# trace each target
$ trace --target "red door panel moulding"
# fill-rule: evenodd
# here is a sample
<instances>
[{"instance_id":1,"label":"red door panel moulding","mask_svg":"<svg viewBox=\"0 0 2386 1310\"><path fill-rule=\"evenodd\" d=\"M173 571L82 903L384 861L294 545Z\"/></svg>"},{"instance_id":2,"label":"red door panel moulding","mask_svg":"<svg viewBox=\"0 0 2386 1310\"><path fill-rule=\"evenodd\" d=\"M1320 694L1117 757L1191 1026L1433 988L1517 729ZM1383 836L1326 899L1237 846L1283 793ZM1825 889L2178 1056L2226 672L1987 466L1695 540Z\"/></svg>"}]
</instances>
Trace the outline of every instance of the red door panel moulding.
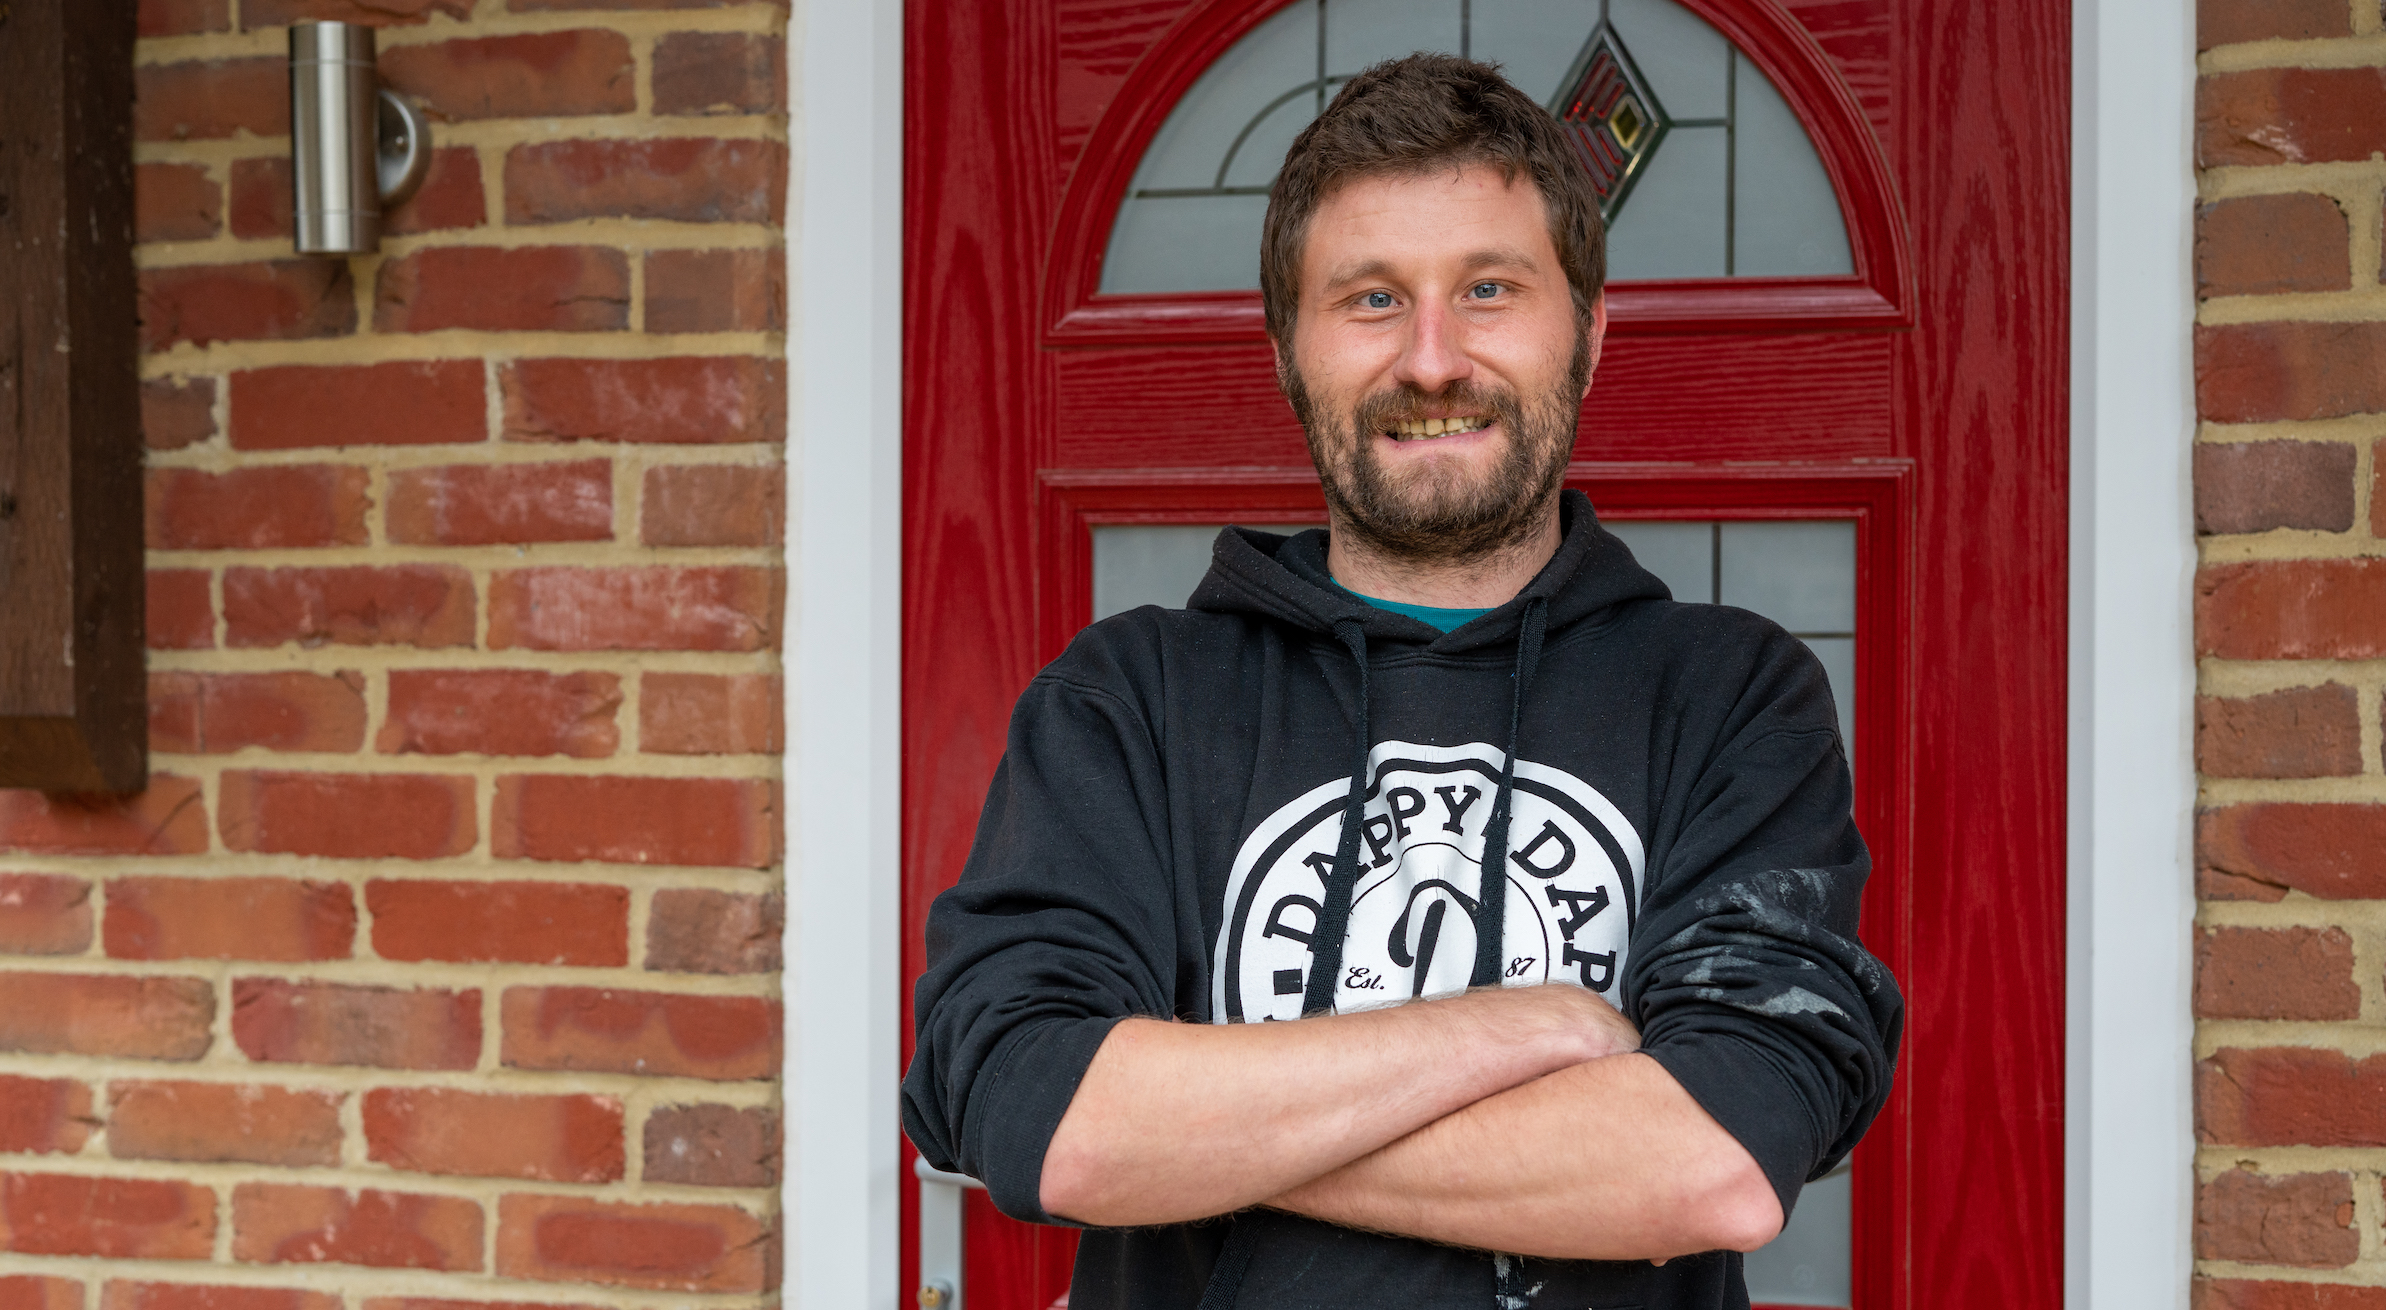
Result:
<instances>
[{"instance_id":1,"label":"red door panel moulding","mask_svg":"<svg viewBox=\"0 0 2386 1310\"><path fill-rule=\"evenodd\" d=\"M1843 208L1854 274L1813 278L1735 278L1618 282L1607 288L1612 333L1625 336L1657 333L1910 327L1915 283L1907 232L1886 156L1855 94L1811 34L1774 0L1679 0L1728 37L1770 78L1809 131ZM1113 219L1148 144L1183 95L1214 60L1290 0L1196 0L1170 30L1151 46L1122 85L1080 153L1058 212L1045 278L1044 343L1057 346L1243 342L1266 339L1259 296L1256 291L1101 295L1100 272Z\"/></svg>"},{"instance_id":2,"label":"red door panel moulding","mask_svg":"<svg viewBox=\"0 0 2386 1310\"><path fill-rule=\"evenodd\" d=\"M1911 726L1917 668L1906 636L1911 626L1910 559L1916 467L1909 459L1830 464L1575 463L1565 481L1589 495L1603 520L1853 520L1857 530L1856 803L1859 826L1873 854L1874 872L1866 892L1862 928L1866 945L1900 979L1912 979L1910 828L1917 763ZM1306 465L1246 468L1050 469L1039 472L1039 661L1054 659L1091 619L1092 573L1091 527L1098 524L1243 523L1255 526L1323 521L1326 509L1315 472ZM1852 1265L1857 1306L1894 1308L1914 1230L1909 1083L1900 1081L1854 1156Z\"/></svg>"}]
</instances>

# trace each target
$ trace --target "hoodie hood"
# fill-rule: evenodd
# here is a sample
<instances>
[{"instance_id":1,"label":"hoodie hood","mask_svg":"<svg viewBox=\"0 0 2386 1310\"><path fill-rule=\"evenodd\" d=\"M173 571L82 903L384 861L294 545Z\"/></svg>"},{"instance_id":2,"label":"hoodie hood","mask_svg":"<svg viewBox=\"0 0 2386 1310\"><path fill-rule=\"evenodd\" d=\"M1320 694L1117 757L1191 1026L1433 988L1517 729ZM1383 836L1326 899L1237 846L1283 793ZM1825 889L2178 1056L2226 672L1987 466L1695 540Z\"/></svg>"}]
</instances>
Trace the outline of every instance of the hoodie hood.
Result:
<instances>
[{"instance_id":1,"label":"hoodie hood","mask_svg":"<svg viewBox=\"0 0 2386 1310\"><path fill-rule=\"evenodd\" d=\"M1527 610L1536 600L1546 607L1547 627L1559 631L1631 600L1672 598L1664 583L1636 563L1624 543L1599 525L1594 509L1584 493L1569 489L1560 494L1560 546L1540 571L1515 597L1446 635L1417 620L1372 606L1334 586L1327 571L1325 530L1311 529L1288 537L1237 527L1224 528L1214 543L1211 568L1187 604L1192 610L1258 616L1330 638L1341 625L1357 622L1371 643L1429 648L1436 654L1457 654L1516 642Z\"/></svg>"}]
</instances>

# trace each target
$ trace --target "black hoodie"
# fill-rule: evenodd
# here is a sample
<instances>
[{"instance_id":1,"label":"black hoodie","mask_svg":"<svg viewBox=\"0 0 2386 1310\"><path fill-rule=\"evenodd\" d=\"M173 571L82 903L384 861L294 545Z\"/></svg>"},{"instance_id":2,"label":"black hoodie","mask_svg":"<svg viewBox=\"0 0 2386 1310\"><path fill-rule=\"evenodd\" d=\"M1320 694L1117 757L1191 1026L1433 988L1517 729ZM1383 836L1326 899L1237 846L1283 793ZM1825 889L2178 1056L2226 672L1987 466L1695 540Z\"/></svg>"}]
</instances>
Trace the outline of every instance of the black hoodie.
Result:
<instances>
[{"instance_id":1,"label":"black hoodie","mask_svg":"<svg viewBox=\"0 0 2386 1310\"><path fill-rule=\"evenodd\" d=\"M1448 633L1357 600L1327 579L1324 535L1224 530L1189 611L1142 608L1092 625L1021 694L962 880L932 906L902 1113L907 1134L931 1165L980 1177L1004 1213L1039 1223L1043 1156L1088 1064L1113 1024L1130 1015L1241 1023L1448 993L1473 984L1566 981L1599 991L1641 1028L1644 1049L1753 1154L1789 1213L1800 1190L1851 1150L1887 1095L1903 1015L1896 982L1855 936L1868 855L1851 819L1851 782L1823 669L1802 644L1762 617L1727 607L1676 603L1573 492L1565 495L1558 552L1517 598ZM1240 1298L1208 1302L1253 1307L1636 1307L1657 1310L1747 1306L1739 1255L1720 1251L1665 1263L1510 1259L1255 1210L1233 1221L1083 1233L1072 1291L1072 1310L1195 1308L1235 1228ZM1627 1118L1587 1112L1582 1133L1633 1133Z\"/></svg>"}]
</instances>

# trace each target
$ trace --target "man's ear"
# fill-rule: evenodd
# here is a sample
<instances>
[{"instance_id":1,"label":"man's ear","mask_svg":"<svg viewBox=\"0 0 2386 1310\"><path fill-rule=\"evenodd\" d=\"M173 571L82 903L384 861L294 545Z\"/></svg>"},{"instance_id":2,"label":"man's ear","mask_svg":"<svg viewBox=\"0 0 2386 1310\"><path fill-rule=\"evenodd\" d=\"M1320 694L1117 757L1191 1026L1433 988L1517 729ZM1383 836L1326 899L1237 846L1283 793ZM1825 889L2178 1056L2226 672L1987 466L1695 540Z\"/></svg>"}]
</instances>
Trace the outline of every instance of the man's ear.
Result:
<instances>
[{"instance_id":1,"label":"man's ear","mask_svg":"<svg viewBox=\"0 0 2386 1310\"><path fill-rule=\"evenodd\" d=\"M1591 380L1600 361L1608 320L1603 290L1592 303L1591 321L1586 331L1586 353L1588 364L1585 373L1583 396L1578 397L1578 402L1587 396Z\"/></svg>"}]
</instances>

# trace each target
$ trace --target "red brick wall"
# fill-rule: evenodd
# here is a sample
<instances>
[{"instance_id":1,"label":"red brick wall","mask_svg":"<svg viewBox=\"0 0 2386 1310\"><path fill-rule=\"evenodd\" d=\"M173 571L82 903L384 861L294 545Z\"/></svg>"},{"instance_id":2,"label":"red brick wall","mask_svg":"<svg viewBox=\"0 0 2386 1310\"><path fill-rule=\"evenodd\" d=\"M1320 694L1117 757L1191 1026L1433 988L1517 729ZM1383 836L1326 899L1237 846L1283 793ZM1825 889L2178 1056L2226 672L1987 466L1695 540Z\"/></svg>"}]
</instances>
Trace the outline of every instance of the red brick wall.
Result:
<instances>
[{"instance_id":1,"label":"red brick wall","mask_svg":"<svg viewBox=\"0 0 2386 1310\"><path fill-rule=\"evenodd\" d=\"M124 800L0 792L0 1260L0 1306L407 1308L522 1301L655 1305L658 1293L717 1292L706 1304L760 1304L776 1286L783 346L784 8L773 0L141 0L137 125L154 784ZM430 108L438 148L430 178L375 257L319 261L290 254L284 24L306 16L380 22L385 77Z\"/></svg>"},{"instance_id":2,"label":"red brick wall","mask_svg":"<svg viewBox=\"0 0 2386 1310\"><path fill-rule=\"evenodd\" d=\"M2205 1310L2386 1310L2386 938L2386 706L2386 285L2380 268L2386 209L2386 47L2377 0L2201 0L2196 144L2198 154L2195 511L2201 558L2196 590L2199 917L2194 988L2199 1189L2195 1208L2196 1298Z\"/></svg>"}]
</instances>

